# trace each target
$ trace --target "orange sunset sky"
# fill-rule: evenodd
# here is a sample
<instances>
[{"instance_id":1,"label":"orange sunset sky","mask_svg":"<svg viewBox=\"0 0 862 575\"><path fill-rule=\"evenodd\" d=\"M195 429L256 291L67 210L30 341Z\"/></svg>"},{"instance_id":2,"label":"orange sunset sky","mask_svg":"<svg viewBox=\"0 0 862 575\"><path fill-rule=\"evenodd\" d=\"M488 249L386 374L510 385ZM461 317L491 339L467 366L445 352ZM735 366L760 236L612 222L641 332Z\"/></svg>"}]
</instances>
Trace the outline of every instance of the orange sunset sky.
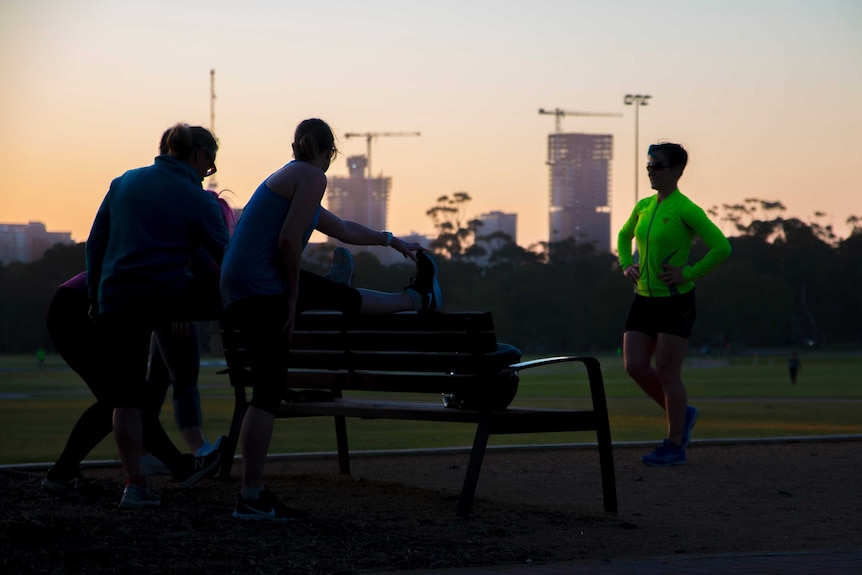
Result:
<instances>
[{"instance_id":1,"label":"orange sunset sky","mask_svg":"<svg viewBox=\"0 0 862 575\"><path fill-rule=\"evenodd\" d=\"M218 184L233 191L228 200L242 207L261 180L289 160L294 125L306 117L320 117L331 123L343 153L329 173L346 176L344 156L365 153L365 140L342 138L345 132L419 131L421 137L377 139L372 150L373 172L394 178L388 225L395 233L432 232L425 212L440 195L466 190L473 198L469 216L496 209L519 214L518 243L524 246L548 239L547 135L554 130L554 117L538 115L539 108L622 113L620 118L564 118L563 131L614 134L612 228L614 235L634 204L634 168L640 169L640 197L650 192L643 168L647 144L663 139L681 142L692 156L680 189L704 208L754 198L784 202L790 215L809 221L817 210L845 237L847 216L862 215L862 6L858 0L668 0L661 3L625 0L500 2L491 0L411 0L326 1L3 0L0 4L0 223L44 222L51 231L71 231L75 240L85 241L94 215L113 176L152 162L162 130L178 121L210 126L210 69L216 69L216 134L220 141ZM635 159L634 110L622 104L626 93L652 94L650 105L639 109L640 155Z\"/></svg>"}]
</instances>

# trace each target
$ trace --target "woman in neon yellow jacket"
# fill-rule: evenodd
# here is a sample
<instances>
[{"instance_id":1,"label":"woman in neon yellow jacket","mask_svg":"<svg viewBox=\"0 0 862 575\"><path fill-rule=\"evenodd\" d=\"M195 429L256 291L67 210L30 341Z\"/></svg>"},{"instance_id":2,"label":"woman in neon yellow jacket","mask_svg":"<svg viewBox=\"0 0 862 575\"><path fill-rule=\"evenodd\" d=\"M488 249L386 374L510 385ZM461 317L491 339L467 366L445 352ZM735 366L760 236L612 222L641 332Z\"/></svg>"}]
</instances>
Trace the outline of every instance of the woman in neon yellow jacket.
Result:
<instances>
[{"instance_id":1,"label":"woman in neon yellow jacket","mask_svg":"<svg viewBox=\"0 0 862 575\"><path fill-rule=\"evenodd\" d=\"M642 462L652 466L680 465L686 462L685 451L698 415L698 409L688 405L688 396L681 377L682 365L696 315L695 280L709 273L730 255L731 247L726 237L710 220L702 209L680 192L677 184L687 164L687 152L679 144L661 143L650 146L647 168L651 186L657 193L638 202L618 235L618 254L623 274L635 284L635 295L626 322L624 337L624 360L627 373L666 413L668 433L666 439L652 452L642 457ZM708 253L699 261L689 264L690 248L696 236L709 247ZM639 262L632 256L632 239L636 239Z\"/></svg>"}]
</instances>

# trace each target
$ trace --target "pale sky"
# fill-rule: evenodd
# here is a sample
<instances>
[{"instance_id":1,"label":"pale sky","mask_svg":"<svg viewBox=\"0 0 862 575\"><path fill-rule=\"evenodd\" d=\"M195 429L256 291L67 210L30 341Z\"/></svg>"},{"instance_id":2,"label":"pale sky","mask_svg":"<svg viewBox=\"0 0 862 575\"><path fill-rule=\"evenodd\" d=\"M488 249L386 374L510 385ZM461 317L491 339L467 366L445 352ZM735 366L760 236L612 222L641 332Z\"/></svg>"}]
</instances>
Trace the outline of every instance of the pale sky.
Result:
<instances>
[{"instance_id":1,"label":"pale sky","mask_svg":"<svg viewBox=\"0 0 862 575\"><path fill-rule=\"evenodd\" d=\"M790 215L809 221L817 210L845 237L847 216L862 215L862 5L859 0L566 0L501 1L497 0L389 0L296 2L285 0L0 0L0 223L44 222L50 231L71 231L77 242L86 240L92 220L111 180L127 169L151 164L162 131L177 121L210 126L210 69L216 69L215 131L220 142L218 184L234 192L228 199L240 208L263 179L290 159L290 144L296 123L308 117L321 117L332 125L344 154L328 173L346 176L345 155L365 154L365 140L342 138L345 132L422 132L420 137L378 138L372 148L372 170L393 178L388 227L397 234L433 231L425 211L442 195L464 190L473 197L469 216L493 210L519 213L518 243L525 246L548 239L547 135L554 130L554 117L538 115L538 108L624 113L623 118L564 118L562 131L614 134L612 241L634 203L634 171L637 164L641 198L650 192L643 167L649 142L673 140L687 147L691 160L679 188L704 208L751 198L783 201ZM639 111L640 151L635 162L634 108L622 105L626 93L650 94L653 100Z\"/></svg>"}]
</instances>

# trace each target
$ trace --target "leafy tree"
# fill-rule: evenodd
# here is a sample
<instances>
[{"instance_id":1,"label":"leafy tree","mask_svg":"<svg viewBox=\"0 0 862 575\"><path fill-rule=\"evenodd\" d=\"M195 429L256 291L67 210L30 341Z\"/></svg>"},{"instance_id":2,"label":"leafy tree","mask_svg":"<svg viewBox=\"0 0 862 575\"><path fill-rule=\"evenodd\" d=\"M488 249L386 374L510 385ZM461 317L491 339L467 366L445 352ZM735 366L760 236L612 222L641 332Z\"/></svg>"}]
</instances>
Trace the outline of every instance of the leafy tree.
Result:
<instances>
[{"instance_id":1,"label":"leafy tree","mask_svg":"<svg viewBox=\"0 0 862 575\"><path fill-rule=\"evenodd\" d=\"M482 225L481 221L477 219L467 220L467 206L472 199L467 192L455 192L452 196L444 195L439 197L435 206L429 209L426 213L432 220L439 236L429 244L434 252L445 256L451 259L468 258L475 258L486 253L485 249L475 243L478 233Z\"/></svg>"}]
</instances>

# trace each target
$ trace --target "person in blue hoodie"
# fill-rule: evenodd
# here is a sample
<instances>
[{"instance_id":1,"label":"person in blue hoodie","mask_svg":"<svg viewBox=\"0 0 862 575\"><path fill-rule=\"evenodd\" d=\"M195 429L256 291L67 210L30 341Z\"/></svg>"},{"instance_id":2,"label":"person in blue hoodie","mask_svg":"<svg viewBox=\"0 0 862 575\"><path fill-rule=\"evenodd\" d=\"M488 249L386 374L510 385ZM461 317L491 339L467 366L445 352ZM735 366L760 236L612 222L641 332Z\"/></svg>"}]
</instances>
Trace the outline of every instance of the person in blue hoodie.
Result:
<instances>
[{"instance_id":1,"label":"person in blue hoodie","mask_svg":"<svg viewBox=\"0 0 862 575\"><path fill-rule=\"evenodd\" d=\"M160 152L152 165L130 170L113 180L95 218L86 245L86 279L91 316L96 321L106 370L114 383L106 389L104 400L114 408L113 431L127 481L119 507L132 509L160 505L159 497L147 488L140 461L144 434L164 432L154 410L142 410L148 400L147 369L151 335L155 327L166 321L216 320L221 308L218 290L212 283L196 280L190 269L190 262L202 248L220 265L229 234L217 200L210 194L203 193L202 180L216 171L215 161L218 145L211 133L203 127L175 124L162 135Z\"/></svg>"}]
</instances>

